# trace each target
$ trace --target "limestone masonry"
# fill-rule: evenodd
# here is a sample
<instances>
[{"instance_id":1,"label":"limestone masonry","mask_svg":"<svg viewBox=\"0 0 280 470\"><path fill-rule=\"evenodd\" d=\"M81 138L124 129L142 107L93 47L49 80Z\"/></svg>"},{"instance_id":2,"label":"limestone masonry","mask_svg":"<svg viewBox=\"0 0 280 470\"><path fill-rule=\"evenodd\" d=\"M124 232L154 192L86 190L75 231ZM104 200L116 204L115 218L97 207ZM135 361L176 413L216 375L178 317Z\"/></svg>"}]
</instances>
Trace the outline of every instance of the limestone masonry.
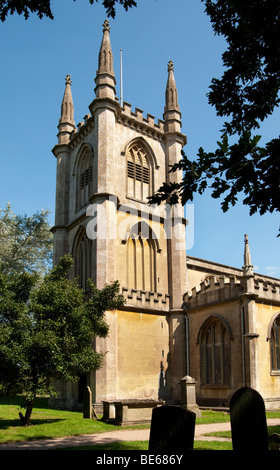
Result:
<instances>
[{"instance_id":1,"label":"limestone masonry","mask_svg":"<svg viewBox=\"0 0 280 470\"><path fill-rule=\"evenodd\" d=\"M103 33L95 82L95 96L83 121L76 126L71 88L71 77L67 74L58 127L58 141L52 151L57 160L56 207L54 233L54 264L67 252L74 256L74 266L70 276L77 277L82 288L86 291L88 278L92 278L97 287L119 280L126 303L122 309L105 314L110 328L109 335L106 339L96 338L94 346L97 351L106 352L103 367L77 383L57 384L59 397L51 400L53 405L71 409L81 407L84 387L90 386L95 407L101 407L103 402L134 399L163 400L169 403L182 403L181 381L188 376L195 383L197 405L214 406L226 406L236 389L245 385L257 389L269 408L280 407L280 280L254 274L247 236L245 238L244 265L241 270L186 255L184 210L180 205L155 207L148 204L148 198L165 182L182 180L181 172L169 173L170 166L179 161L187 139L181 131L181 116L172 60L168 64L163 119L159 120L139 109L132 110L129 103L120 104L117 98L108 20L103 23Z\"/></svg>"}]
</instances>

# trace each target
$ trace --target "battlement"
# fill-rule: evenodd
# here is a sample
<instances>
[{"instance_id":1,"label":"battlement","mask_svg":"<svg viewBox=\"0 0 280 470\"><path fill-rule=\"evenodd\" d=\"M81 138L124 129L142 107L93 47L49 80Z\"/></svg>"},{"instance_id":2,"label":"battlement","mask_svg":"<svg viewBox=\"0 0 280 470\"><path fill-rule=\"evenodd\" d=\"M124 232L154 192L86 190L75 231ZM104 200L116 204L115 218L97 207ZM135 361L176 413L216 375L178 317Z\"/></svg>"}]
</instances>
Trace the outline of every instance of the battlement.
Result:
<instances>
[{"instance_id":1,"label":"battlement","mask_svg":"<svg viewBox=\"0 0 280 470\"><path fill-rule=\"evenodd\" d=\"M142 109L136 108L135 107L135 111L132 111L130 103L124 102L118 117L119 122L131 128L135 128L139 131L141 131L145 134L149 134L161 139L164 133L164 121L159 119L157 123L155 121L155 117L148 113L146 117L144 117Z\"/></svg>"},{"instance_id":2,"label":"battlement","mask_svg":"<svg viewBox=\"0 0 280 470\"><path fill-rule=\"evenodd\" d=\"M152 309L169 310L169 302L170 294L164 294L157 292L146 291L134 289L123 287L122 289L122 293L126 300L126 306L135 306L139 308Z\"/></svg>"},{"instance_id":3,"label":"battlement","mask_svg":"<svg viewBox=\"0 0 280 470\"><path fill-rule=\"evenodd\" d=\"M70 135L70 148L73 150L74 147L82 142L85 137L90 133L94 126L94 120L90 113L85 116L84 115L84 120L78 123L76 128L74 129Z\"/></svg>"},{"instance_id":4,"label":"battlement","mask_svg":"<svg viewBox=\"0 0 280 470\"><path fill-rule=\"evenodd\" d=\"M199 285L193 288L183 296L184 302L187 308L193 308L220 302L236 299L243 295L249 294L249 295L254 297L256 301L263 302L279 303L280 295L280 284L275 281L259 277L257 278L253 276L251 278L251 282L246 283L246 278L238 277L233 275L227 276L209 275Z\"/></svg>"},{"instance_id":5,"label":"battlement","mask_svg":"<svg viewBox=\"0 0 280 470\"><path fill-rule=\"evenodd\" d=\"M192 308L230 300L239 298L241 287L240 280L236 276L232 275L228 276L224 276L210 275L205 278L199 285L191 289L191 291L186 293L183 298L185 304L188 308Z\"/></svg>"},{"instance_id":6,"label":"battlement","mask_svg":"<svg viewBox=\"0 0 280 470\"><path fill-rule=\"evenodd\" d=\"M128 127L135 129L145 135L148 135L159 140L163 140L164 130L164 121L160 119L156 122L155 117L148 113L146 117L141 109L137 108L133 111L131 108L131 104L124 102L122 108L119 107L119 111L117 114L117 121ZM82 142L82 141L94 127L94 119L90 113L85 116L83 121L79 122L70 135L70 145L73 149L77 145Z\"/></svg>"},{"instance_id":7,"label":"battlement","mask_svg":"<svg viewBox=\"0 0 280 470\"><path fill-rule=\"evenodd\" d=\"M280 283L279 283L265 279L259 278L255 278L254 281L254 291L258 298L263 300L264 301L266 300L271 302L275 301L279 303L280 299Z\"/></svg>"}]
</instances>

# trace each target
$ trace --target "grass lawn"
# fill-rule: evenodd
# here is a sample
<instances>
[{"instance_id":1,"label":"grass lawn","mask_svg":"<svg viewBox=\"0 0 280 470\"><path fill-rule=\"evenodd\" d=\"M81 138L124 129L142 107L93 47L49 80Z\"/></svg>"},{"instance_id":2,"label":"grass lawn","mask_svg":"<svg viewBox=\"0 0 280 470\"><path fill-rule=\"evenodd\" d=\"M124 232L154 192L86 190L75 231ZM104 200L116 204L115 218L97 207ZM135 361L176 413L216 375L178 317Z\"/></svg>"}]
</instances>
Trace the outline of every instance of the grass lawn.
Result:
<instances>
[{"instance_id":1,"label":"grass lawn","mask_svg":"<svg viewBox=\"0 0 280 470\"><path fill-rule=\"evenodd\" d=\"M19 441L27 441L41 439L49 439L59 437L98 433L102 433L108 431L112 431L125 428L98 421L84 419L82 412L75 412L60 410L56 410L48 408L48 398L37 398L31 419L32 425L28 427L21 427L18 413L24 398L19 397L0 397L0 444L3 443ZM75 448L75 450L148 450L148 442L136 441L138 442L119 442L108 445L103 445ZM194 450L232 450L231 442L205 441L195 441L194 446ZM202 411L202 417L196 420L196 424L219 422L228 422L230 418L228 413L207 411ZM280 412L278 413L268 414L268 417L280 417ZM280 429L274 427L271 432L280 432ZM137 428L146 428L149 426L137 426ZM219 433L218 436L221 437L226 433ZM229 433L226 437L231 437Z\"/></svg>"},{"instance_id":2,"label":"grass lawn","mask_svg":"<svg viewBox=\"0 0 280 470\"><path fill-rule=\"evenodd\" d=\"M77 448L75 447L69 448L65 448L62 450L84 450L109 451L131 451L129 450L148 451L148 445L149 445L148 441L137 441L135 442L117 442L109 444L104 445L86 446L81 446ZM232 442L214 441L194 441L194 450L232 450Z\"/></svg>"},{"instance_id":3,"label":"grass lawn","mask_svg":"<svg viewBox=\"0 0 280 470\"><path fill-rule=\"evenodd\" d=\"M109 444L104 445L86 446L67 448L62 449L64 450L82 450L111 451L121 451L130 450L147 451L149 445L148 441L137 441L135 442L117 442ZM216 441L194 441L194 450L232 450L232 442Z\"/></svg>"},{"instance_id":4,"label":"grass lawn","mask_svg":"<svg viewBox=\"0 0 280 470\"><path fill-rule=\"evenodd\" d=\"M207 436L212 436L222 438L231 438L231 431L222 431L220 432L214 432L206 434L204 435ZM269 426L267 427L268 431L268 435L270 435L274 433L280 434L280 426Z\"/></svg>"},{"instance_id":5,"label":"grass lawn","mask_svg":"<svg viewBox=\"0 0 280 470\"><path fill-rule=\"evenodd\" d=\"M79 412L56 410L48 408L48 398L40 398L36 399L35 406L31 418L32 426L24 427L20 426L19 414L20 408L23 401L22 397L0 397L0 444L6 442L21 441L52 438L84 434L100 433L120 429L116 426L99 421L96 421L87 419L83 419L83 414Z\"/></svg>"}]
</instances>

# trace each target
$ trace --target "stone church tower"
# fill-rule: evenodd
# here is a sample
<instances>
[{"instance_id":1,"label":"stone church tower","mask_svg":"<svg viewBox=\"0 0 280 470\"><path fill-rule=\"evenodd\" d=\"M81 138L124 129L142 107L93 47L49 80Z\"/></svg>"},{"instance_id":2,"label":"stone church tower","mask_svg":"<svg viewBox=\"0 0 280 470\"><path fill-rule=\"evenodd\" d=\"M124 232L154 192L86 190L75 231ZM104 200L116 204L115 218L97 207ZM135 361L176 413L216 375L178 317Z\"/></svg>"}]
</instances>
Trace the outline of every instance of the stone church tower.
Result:
<instances>
[{"instance_id":1,"label":"stone church tower","mask_svg":"<svg viewBox=\"0 0 280 470\"><path fill-rule=\"evenodd\" d=\"M136 108L134 112L128 103L120 104L116 96L113 57L107 19L104 24L95 83L95 96L83 121L76 126L71 88L71 77L67 75L58 128L58 142L52 150L57 160L56 207L54 234L54 264L67 252L74 256L74 267L71 275L77 277L82 287L86 290L86 281L90 276L99 289L118 279L127 304L121 310L106 313L106 318L110 327L109 336L104 339L96 338L96 351L106 352L103 367L85 379L91 388L96 406L104 400L132 398L162 398L175 402L180 400L180 379L186 375L185 332L185 316L182 307L182 296L187 291L186 280L185 221L182 207L161 206L155 207L148 204L148 197L170 178L169 167L180 160L182 147L186 144L186 137L181 132L181 119L173 63L169 62L163 119L156 122L153 116L144 117L143 111ZM81 400L81 385L60 383L60 404L69 408L76 407ZM178 172L172 175L174 181L182 179Z\"/></svg>"}]
</instances>

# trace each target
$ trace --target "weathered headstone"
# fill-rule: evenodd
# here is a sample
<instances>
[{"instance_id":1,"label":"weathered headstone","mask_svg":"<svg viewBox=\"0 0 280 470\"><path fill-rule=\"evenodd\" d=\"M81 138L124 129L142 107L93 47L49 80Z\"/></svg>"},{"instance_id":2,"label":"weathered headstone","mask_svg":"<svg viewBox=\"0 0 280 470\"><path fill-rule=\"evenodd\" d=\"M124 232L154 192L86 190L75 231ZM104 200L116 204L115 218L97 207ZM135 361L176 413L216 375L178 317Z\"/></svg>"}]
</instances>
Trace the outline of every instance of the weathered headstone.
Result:
<instances>
[{"instance_id":1,"label":"weathered headstone","mask_svg":"<svg viewBox=\"0 0 280 470\"><path fill-rule=\"evenodd\" d=\"M255 451L259 452L268 450L268 435L264 401L260 394L254 389L247 387L243 387L235 392L230 401L230 416L232 437L233 451Z\"/></svg>"},{"instance_id":2,"label":"weathered headstone","mask_svg":"<svg viewBox=\"0 0 280 470\"><path fill-rule=\"evenodd\" d=\"M184 452L189 450L193 450L194 435L195 427L196 414L191 411L175 406L164 406L153 409L150 432L149 447L149 451L161 453L159 452Z\"/></svg>"},{"instance_id":3,"label":"weathered headstone","mask_svg":"<svg viewBox=\"0 0 280 470\"><path fill-rule=\"evenodd\" d=\"M86 418L91 419L92 417L92 394L91 390L89 386L87 386L84 391L83 400L83 418Z\"/></svg>"}]
</instances>

